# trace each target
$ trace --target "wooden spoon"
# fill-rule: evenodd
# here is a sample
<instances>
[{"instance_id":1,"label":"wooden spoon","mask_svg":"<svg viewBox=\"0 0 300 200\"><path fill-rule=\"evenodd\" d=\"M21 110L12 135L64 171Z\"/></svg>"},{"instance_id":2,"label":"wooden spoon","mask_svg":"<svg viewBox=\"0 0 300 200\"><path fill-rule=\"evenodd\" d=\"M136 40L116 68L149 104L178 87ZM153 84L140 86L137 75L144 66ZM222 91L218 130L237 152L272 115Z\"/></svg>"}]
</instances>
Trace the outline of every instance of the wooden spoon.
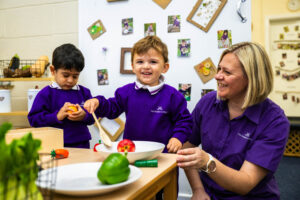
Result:
<instances>
[{"instance_id":1,"label":"wooden spoon","mask_svg":"<svg viewBox=\"0 0 300 200\"><path fill-rule=\"evenodd\" d=\"M92 112L92 115L96 123L99 130L100 137L103 142L106 146L110 147L112 146L112 142L110 138L105 132L101 126L94 112Z\"/></svg>"}]
</instances>

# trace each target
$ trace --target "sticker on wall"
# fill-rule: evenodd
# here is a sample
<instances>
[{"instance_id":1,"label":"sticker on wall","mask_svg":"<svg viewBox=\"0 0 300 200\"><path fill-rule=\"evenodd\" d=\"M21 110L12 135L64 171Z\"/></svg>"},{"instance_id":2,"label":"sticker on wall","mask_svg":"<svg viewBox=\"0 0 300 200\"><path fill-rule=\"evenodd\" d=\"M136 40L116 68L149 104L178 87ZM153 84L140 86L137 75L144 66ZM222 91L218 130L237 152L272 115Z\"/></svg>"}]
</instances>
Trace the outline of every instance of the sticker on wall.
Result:
<instances>
[{"instance_id":1,"label":"sticker on wall","mask_svg":"<svg viewBox=\"0 0 300 200\"><path fill-rule=\"evenodd\" d=\"M179 92L182 94L183 94L183 95L187 101L190 101L191 99L191 84L186 84L180 83L178 87Z\"/></svg>"},{"instance_id":2,"label":"sticker on wall","mask_svg":"<svg viewBox=\"0 0 300 200\"><path fill-rule=\"evenodd\" d=\"M154 2L158 4L161 8L165 9L171 1L172 0L153 0Z\"/></svg>"},{"instance_id":3,"label":"sticker on wall","mask_svg":"<svg viewBox=\"0 0 300 200\"><path fill-rule=\"evenodd\" d=\"M93 40L97 38L102 35L102 34L106 32L106 30L101 21L102 20L98 20L95 22L87 29L90 35Z\"/></svg>"},{"instance_id":4,"label":"sticker on wall","mask_svg":"<svg viewBox=\"0 0 300 200\"><path fill-rule=\"evenodd\" d=\"M218 40L218 48L228 48L232 45L232 41L231 30L220 30L217 32Z\"/></svg>"},{"instance_id":5,"label":"sticker on wall","mask_svg":"<svg viewBox=\"0 0 300 200\"><path fill-rule=\"evenodd\" d=\"M99 69L101 70L97 70L97 75L98 85L107 85L109 84L108 77L108 73L107 69Z\"/></svg>"},{"instance_id":6,"label":"sticker on wall","mask_svg":"<svg viewBox=\"0 0 300 200\"><path fill-rule=\"evenodd\" d=\"M180 57L186 57L190 56L191 50L191 43L190 39L178 39L178 44L177 55Z\"/></svg>"},{"instance_id":7,"label":"sticker on wall","mask_svg":"<svg viewBox=\"0 0 300 200\"><path fill-rule=\"evenodd\" d=\"M144 24L144 35L147 36L151 36L156 35L156 23L146 23L148 24Z\"/></svg>"},{"instance_id":8,"label":"sticker on wall","mask_svg":"<svg viewBox=\"0 0 300 200\"><path fill-rule=\"evenodd\" d=\"M133 32L133 18L124 18L126 19L122 19L122 34L125 35L132 34Z\"/></svg>"},{"instance_id":9,"label":"sticker on wall","mask_svg":"<svg viewBox=\"0 0 300 200\"><path fill-rule=\"evenodd\" d=\"M214 91L214 89L202 89L201 93L201 97L202 97L208 93L212 91Z\"/></svg>"},{"instance_id":10,"label":"sticker on wall","mask_svg":"<svg viewBox=\"0 0 300 200\"><path fill-rule=\"evenodd\" d=\"M215 66L210 58L208 58L206 59L194 67L199 76L203 83L205 83L214 78L215 74L216 74L217 70Z\"/></svg>"},{"instance_id":11,"label":"sticker on wall","mask_svg":"<svg viewBox=\"0 0 300 200\"><path fill-rule=\"evenodd\" d=\"M171 15L173 16L168 16L168 33L176 32L180 32L180 27L181 19L180 15Z\"/></svg>"}]
</instances>

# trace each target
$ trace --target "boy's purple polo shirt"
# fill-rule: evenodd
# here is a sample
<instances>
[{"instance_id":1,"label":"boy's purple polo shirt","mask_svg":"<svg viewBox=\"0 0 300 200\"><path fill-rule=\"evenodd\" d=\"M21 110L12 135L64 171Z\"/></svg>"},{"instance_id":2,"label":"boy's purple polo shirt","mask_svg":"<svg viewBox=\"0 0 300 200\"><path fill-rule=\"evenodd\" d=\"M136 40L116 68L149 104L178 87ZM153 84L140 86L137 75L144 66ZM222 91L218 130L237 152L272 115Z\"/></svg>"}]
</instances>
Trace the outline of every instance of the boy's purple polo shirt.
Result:
<instances>
[{"instance_id":1,"label":"boy's purple polo shirt","mask_svg":"<svg viewBox=\"0 0 300 200\"><path fill-rule=\"evenodd\" d=\"M118 117L121 113L125 112L126 118L125 128L123 138L134 140L147 141L155 141L167 145L170 138L175 137L183 143L185 142L191 133L192 121L191 116L187 108L187 103L182 94L180 93L174 88L166 84L163 85L159 92L153 95L146 89L135 89L135 83L131 83L117 89L113 98L106 99L102 96L97 96L100 104L96 111L96 114L101 117L105 117L112 119ZM166 147L164 152L167 152Z\"/></svg>"},{"instance_id":2,"label":"boy's purple polo shirt","mask_svg":"<svg viewBox=\"0 0 300 200\"><path fill-rule=\"evenodd\" d=\"M260 166L270 171L265 178L248 194L244 196L239 196L220 187L204 172L201 173L201 179L208 193L216 199L246 199L253 198L258 199L262 198L267 199L279 199L279 191L274 176L276 170L283 154L289 131L289 123L282 109L269 99L267 99L261 103L247 108L243 115L231 120L229 118L229 113L227 103L216 99L216 92L210 92L201 99L196 106L192 114L194 126L189 142L197 146L201 143L203 150L210 153L224 164L234 169L239 170L245 160Z\"/></svg>"},{"instance_id":3,"label":"boy's purple polo shirt","mask_svg":"<svg viewBox=\"0 0 300 200\"><path fill-rule=\"evenodd\" d=\"M87 112L85 118L81 121L72 121L66 118L60 122L57 118L57 114L66 102L69 102L73 104L78 104L82 107L85 101L92 98L90 90L80 85L79 85L78 89L64 90L47 86L42 89L37 95L35 99L31 109L28 115L28 119L31 126L36 127L44 127L49 126L63 129L64 133L64 143L70 144L75 143L87 141L91 139L91 135L87 126L93 124L94 122L92 115Z\"/></svg>"}]
</instances>

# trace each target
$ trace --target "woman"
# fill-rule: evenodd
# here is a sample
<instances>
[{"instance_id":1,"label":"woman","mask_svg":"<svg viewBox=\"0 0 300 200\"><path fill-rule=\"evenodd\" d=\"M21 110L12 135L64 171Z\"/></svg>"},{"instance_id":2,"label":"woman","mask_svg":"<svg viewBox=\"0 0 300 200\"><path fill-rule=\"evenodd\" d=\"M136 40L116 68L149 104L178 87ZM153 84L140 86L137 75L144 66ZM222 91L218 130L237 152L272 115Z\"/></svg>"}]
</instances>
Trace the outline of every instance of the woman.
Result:
<instances>
[{"instance_id":1,"label":"woman","mask_svg":"<svg viewBox=\"0 0 300 200\"><path fill-rule=\"evenodd\" d=\"M193 133L182 150L178 151L177 164L184 169L193 191L193 199L279 199L279 192L274 175L283 154L289 131L289 123L282 109L273 102L267 98L273 87L273 77L271 65L265 50L259 44L244 42L232 46L224 51L220 59L216 76L217 84L217 92L211 92L205 95L198 103L193 112ZM202 144L202 149L197 146Z\"/></svg>"}]
</instances>

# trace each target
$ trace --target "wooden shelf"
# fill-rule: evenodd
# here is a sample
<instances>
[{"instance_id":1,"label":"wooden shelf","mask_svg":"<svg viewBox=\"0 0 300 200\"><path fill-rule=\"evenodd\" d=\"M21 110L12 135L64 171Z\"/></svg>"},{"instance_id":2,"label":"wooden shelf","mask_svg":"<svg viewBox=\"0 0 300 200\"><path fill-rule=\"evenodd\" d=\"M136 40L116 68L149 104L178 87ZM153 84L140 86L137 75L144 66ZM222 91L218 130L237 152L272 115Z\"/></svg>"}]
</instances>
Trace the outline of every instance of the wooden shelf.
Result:
<instances>
[{"instance_id":1,"label":"wooden shelf","mask_svg":"<svg viewBox=\"0 0 300 200\"><path fill-rule=\"evenodd\" d=\"M0 81L4 82L5 81L50 81L54 79L51 77L46 77L36 78L32 77L34 78L0 78Z\"/></svg>"},{"instance_id":2,"label":"wooden shelf","mask_svg":"<svg viewBox=\"0 0 300 200\"><path fill-rule=\"evenodd\" d=\"M12 111L14 112L0 113L0 116L27 116L28 115L28 111Z\"/></svg>"}]
</instances>

